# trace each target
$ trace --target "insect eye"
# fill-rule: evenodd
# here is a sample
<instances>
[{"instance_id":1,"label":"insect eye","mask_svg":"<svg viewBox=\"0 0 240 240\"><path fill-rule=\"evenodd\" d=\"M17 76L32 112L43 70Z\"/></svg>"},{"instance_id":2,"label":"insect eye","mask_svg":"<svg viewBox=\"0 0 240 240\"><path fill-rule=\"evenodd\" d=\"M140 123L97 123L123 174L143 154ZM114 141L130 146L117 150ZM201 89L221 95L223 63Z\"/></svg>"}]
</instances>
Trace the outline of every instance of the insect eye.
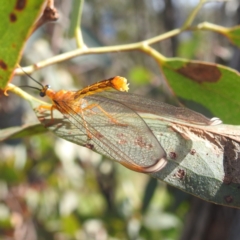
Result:
<instances>
[{"instance_id":1,"label":"insect eye","mask_svg":"<svg viewBox=\"0 0 240 240\"><path fill-rule=\"evenodd\" d=\"M39 93L40 97L44 97L45 96L45 92L41 92Z\"/></svg>"}]
</instances>

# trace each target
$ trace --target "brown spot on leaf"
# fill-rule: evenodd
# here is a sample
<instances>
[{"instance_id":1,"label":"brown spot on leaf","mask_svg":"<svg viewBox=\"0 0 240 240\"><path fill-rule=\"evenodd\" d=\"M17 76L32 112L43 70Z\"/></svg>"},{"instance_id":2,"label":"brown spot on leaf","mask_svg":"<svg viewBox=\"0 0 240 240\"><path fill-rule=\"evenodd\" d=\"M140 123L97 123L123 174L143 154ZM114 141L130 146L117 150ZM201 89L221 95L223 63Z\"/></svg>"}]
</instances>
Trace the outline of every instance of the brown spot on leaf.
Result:
<instances>
[{"instance_id":1,"label":"brown spot on leaf","mask_svg":"<svg viewBox=\"0 0 240 240\"><path fill-rule=\"evenodd\" d=\"M27 0L16 0L16 2L15 9L19 11L23 10L26 6Z\"/></svg>"},{"instance_id":2,"label":"brown spot on leaf","mask_svg":"<svg viewBox=\"0 0 240 240\"><path fill-rule=\"evenodd\" d=\"M223 179L223 183L228 185L232 183L232 177L230 176L225 176Z\"/></svg>"},{"instance_id":3,"label":"brown spot on leaf","mask_svg":"<svg viewBox=\"0 0 240 240\"><path fill-rule=\"evenodd\" d=\"M169 156L171 159L176 159L177 155L175 152L171 152L170 151Z\"/></svg>"},{"instance_id":4,"label":"brown spot on leaf","mask_svg":"<svg viewBox=\"0 0 240 240\"><path fill-rule=\"evenodd\" d=\"M195 155L196 154L196 150L195 149L191 149L190 153L191 155Z\"/></svg>"},{"instance_id":5,"label":"brown spot on leaf","mask_svg":"<svg viewBox=\"0 0 240 240\"><path fill-rule=\"evenodd\" d=\"M224 198L227 203L232 203L233 201L233 197L230 195L226 196Z\"/></svg>"},{"instance_id":6,"label":"brown spot on leaf","mask_svg":"<svg viewBox=\"0 0 240 240\"><path fill-rule=\"evenodd\" d=\"M177 173L174 174L174 177L176 177L180 179L181 181L185 176L186 174L184 170L182 169L178 169Z\"/></svg>"},{"instance_id":7,"label":"brown spot on leaf","mask_svg":"<svg viewBox=\"0 0 240 240\"><path fill-rule=\"evenodd\" d=\"M208 64L194 63L188 63L187 65L181 68L177 69L177 72L185 76L186 77L190 78L190 79L199 83L206 82L215 82L219 81L221 77L221 73L219 69L216 66Z\"/></svg>"},{"instance_id":8,"label":"brown spot on leaf","mask_svg":"<svg viewBox=\"0 0 240 240\"><path fill-rule=\"evenodd\" d=\"M0 60L0 68L4 69L2 70L7 70L7 66L8 67L6 63L2 60Z\"/></svg>"},{"instance_id":9,"label":"brown spot on leaf","mask_svg":"<svg viewBox=\"0 0 240 240\"><path fill-rule=\"evenodd\" d=\"M16 14L12 13L10 13L9 16L9 18L11 22L15 22L17 19L17 18Z\"/></svg>"}]
</instances>

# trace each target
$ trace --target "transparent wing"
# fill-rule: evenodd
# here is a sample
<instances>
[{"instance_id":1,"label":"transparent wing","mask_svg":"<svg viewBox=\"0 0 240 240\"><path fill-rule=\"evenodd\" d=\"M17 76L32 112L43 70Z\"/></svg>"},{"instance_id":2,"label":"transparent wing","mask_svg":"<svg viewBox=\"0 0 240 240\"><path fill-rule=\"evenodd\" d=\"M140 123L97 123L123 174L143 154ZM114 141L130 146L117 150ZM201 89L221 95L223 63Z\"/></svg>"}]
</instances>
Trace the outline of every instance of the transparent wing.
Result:
<instances>
[{"instance_id":1,"label":"transparent wing","mask_svg":"<svg viewBox=\"0 0 240 240\"><path fill-rule=\"evenodd\" d=\"M123 92L116 92L106 91L99 94L110 99L114 99L123 104L126 105L133 110L137 112L142 112L155 114L164 117L169 118L176 121L182 121L188 123L200 125L215 125L223 123L219 118L214 118L210 119L201 114L187 108L181 107L176 107L162 102L149 99L139 95L131 94Z\"/></svg>"},{"instance_id":2,"label":"transparent wing","mask_svg":"<svg viewBox=\"0 0 240 240\"><path fill-rule=\"evenodd\" d=\"M96 94L80 100L73 104L73 103L61 101L55 102L59 109L66 118L64 126L60 124L55 130L56 134L65 139L90 148L117 161L130 168L133 166L139 166L145 168L153 166L159 162L159 166L163 167L166 163L165 156L165 152L158 141L155 136L142 118L137 113L126 106L114 100L103 97Z\"/></svg>"}]
</instances>

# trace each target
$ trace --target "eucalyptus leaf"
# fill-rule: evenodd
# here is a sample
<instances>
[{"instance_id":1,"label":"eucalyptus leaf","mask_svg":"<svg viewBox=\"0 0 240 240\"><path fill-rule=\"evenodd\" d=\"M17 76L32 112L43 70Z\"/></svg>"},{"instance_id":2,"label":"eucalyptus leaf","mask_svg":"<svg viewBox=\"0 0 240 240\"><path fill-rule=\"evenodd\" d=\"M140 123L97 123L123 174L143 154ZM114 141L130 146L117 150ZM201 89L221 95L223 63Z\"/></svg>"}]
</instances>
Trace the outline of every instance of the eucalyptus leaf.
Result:
<instances>
[{"instance_id":1,"label":"eucalyptus leaf","mask_svg":"<svg viewBox=\"0 0 240 240\"><path fill-rule=\"evenodd\" d=\"M15 1L11 0L9 1L2 1L0 5L0 14L1 18L0 25L0 74L0 89L5 88L7 84L11 79L14 73L14 69L20 58L24 45L32 30L33 24L40 13L42 7L45 1L46 0L41 0Z\"/></svg>"},{"instance_id":2,"label":"eucalyptus leaf","mask_svg":"<svg viewBox=\"0 0 240 240\"><path fill-rule=\"evenodd\" d=\"M240 195L239 191L240 177L240 160L238 156L240 156L240 127L222 124L208 125L193 124L168 117L164 118L161 112L154 114L139 112L139 114L152 131L165 151L166 152L167 164L160 172L152 173L150 175L166 183L176 187L186 192L208 201L223 205L240 208ZM52 119L49 111L39 111L39 109L35 109L37 116L43 125L58 136L79 145L86 145L84 134L76 134L77 130L73 124L58 111L54 111L54 118Z\"/></svg>"}]
</instances>

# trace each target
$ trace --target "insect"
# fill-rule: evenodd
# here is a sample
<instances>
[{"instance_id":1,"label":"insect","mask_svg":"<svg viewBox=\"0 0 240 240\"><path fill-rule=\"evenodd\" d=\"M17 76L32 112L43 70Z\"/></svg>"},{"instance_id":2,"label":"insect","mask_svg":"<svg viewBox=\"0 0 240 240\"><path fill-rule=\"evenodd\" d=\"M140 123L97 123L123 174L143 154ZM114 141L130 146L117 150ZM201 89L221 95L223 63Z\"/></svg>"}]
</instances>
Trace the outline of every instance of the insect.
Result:
<instances>
[{"instance_id":1,"label":"insect","mask_svg":"<svg viewBox=\"0 0 240 240\"><path fill-rule=\"evenodd\" d=\"M201 114L185 108L176 107L160 102L147 99L141 96L126 93L128 90L128 84L126 79L117 75L116 77L101 81L77 91L71 91L61 90L56 92L51 89L49 85L44 86L32 78L42 88L30 87L38 90L41 97L46 96L52 100L52 105L40 105L36 110L40 122L53 131L59 136L70 141L96 151L120 163L131 170L144 173L151 173L160 171L167 163L166 154L158 140L146 123L139 114L140 112L154 114L161 118L166 118L170 121L186 124L205 125L216 125L221 123L221 119L215 118L209 119ZM50 115L50 120L46 121L45 111ZM57 118L56 113L62 115Z\"/></svg>"},{"instance_id":2,"label":"insect","mask_svg":"<svg viewBox=\"0 0 240 240\"><path fill-rule=\"evenodd\" d=\"M55 117L55 109L63 115L66 123L65 126L56 127L62 129L60 136L68 140L96 151L108 157L117 161L126 167L137 172L148 173L160 171L167 163L166 154L155 135L136 111L130 108L125 104L118 101L120 99L111 99L103 96L101 93L114 89L120 92L128 91L128 84L126 79L122 77L117 76L109 79L104 80L77 91L71 91L61 90L57 92L53 91L49 85L44 86L33 79L36 82L41 86L41 89L33 87L39 91L41 98L46 96L52 100L52 105L39 105L37 112L49 110L51 116L48 127L55 124L57 120Z\"/></svg>"}]
</instances>

